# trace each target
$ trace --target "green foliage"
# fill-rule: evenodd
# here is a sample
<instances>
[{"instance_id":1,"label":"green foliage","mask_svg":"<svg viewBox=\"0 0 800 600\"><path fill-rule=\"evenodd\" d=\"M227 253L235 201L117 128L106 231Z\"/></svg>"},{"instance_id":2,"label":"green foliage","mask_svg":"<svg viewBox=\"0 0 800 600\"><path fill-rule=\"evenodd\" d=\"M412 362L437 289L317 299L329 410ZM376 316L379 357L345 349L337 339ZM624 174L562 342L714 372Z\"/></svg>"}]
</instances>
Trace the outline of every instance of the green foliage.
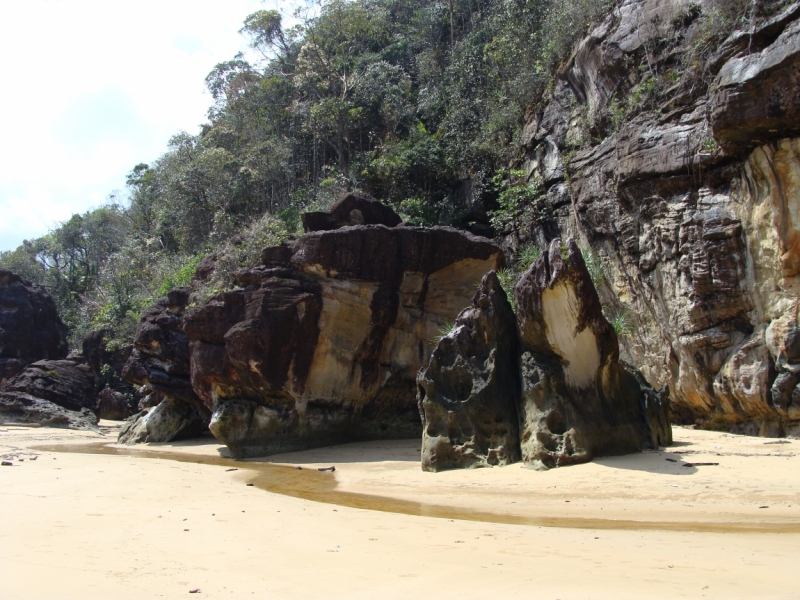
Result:
<instances>
[{"instance_id":1,"label":"green foliage","mask_svg":"<svg viewBox=\"0 0 800 600\"><path fill-rule=\"evenodd\" d=\"M142 310L172 286L188 283L198 259L212 250L219 254L218 272L197 294L201 300L231 285L230 274L238 267L257 264L261 248L300 231L300 213L327 208L342 191L363 190L394 206L408 222L423 225L463 223L467 210L462 193L464 181L483 201L498 198L499 208L491 217L498 229L515 231L539 218L540 184L509 168L520 156L519 134L527 106L542 96L554 72L569 55L576 40L608 10L603 0L541 0L529 2L453 0L449 5L398 0L322 0L311 17L288 29L277 11L259 10L245 19L241 32L262 58L255 64L238 55L215 66L205 81L212 98L207 121L196 135L178 132L158 160L134 166L127 179L127 204L112 198L107 206L68 219L47 235L0 255L0 264L48 288L55 298L75 348L88 328L107 328L110 346L129 344Z\"/></svg>"},{"instance_id":2,"label":"green foliage","mask_svg":"<svg viewBox=\"0 0 800 600\"><path fill-rule=\"evenodd\" d=\"M516 313L516 300L514 292L514 288L518 279L518 275L510 269L505 269L497 270L497 277L502 287L506 294L508 300L512 308Z\"/></svg>"},{"instance_id":3,"label":"green foliage","mask_svg":"<svg viewBox=\"0 0 800 600\"><path fill-rule=\"evenodd\" d=\"M233 286L233 273L241 268L254 267L261 264L261 251L267 247L278 245L288 237L289 232L283 220L266 215L245 228L239 236L228 241L217 249L217 257L215 271L206 282L196 282L196 301L202 303L217 294Z\"/></svg>"},{"instance_id":4,"label":"green foliage","mask_svg":"<svg viewBox=\"0 0 800 600\"><path fill-rule=\"evenodd\" d=\"M516 267L519 272L526 272L534 262L538 259L541 254L541 250L537 246L528 244L522 247L517 251L516 258Z\"/></svg>"},{"instance_id":5,"label":"green foliage","mask_svg":"<svg viewBox=\"0 0 800 600\"><path fill-rule=\"evenodd\" d=\"M625 309L621 309L614 312L609 319L609 322L618 336L629 335L632 333L632 325L629 313Z\"/></svg>"},{"instance_id":6,"label":"green foliage","mask_svg":"<svg viewBox=\"0 0 800 600\"><path fill-rule=\"evenodd\" d=\"M490 222L497 232L507 231L509 227L515 227L519 224L538 220L540 216L539 202L543 195L541 182L537 179L527 181L525 171L503 169L499 169L491 180L494 188L499 194L497 201L499 208L490 212Z\"/></svg>"},{"instance_id":7,"label":"green foliage","mask_svg":"<svg viewBox=\"0 0 800 600\"><path fill-rule=\"evenodd\" d=\"M452 334L456 330L456 325L454 321L447 321L438 327L437 334L431 340L431 345L435 347L444 339Z\"/></svg>"},{"instance_id":8,"label":"green foliage","mask_svg":"<svg viewBox=\"0 0 800 600\"><path fill-rule=\"evenodd\" d=\"M699 149L699 153L709 155L714 154L720 150L719 146L714 138L707 138L702 141Z\"/></svg>"},{"instance_id":9,"label":"green foliage","mask_svg":"<svg viewBox=\"0 0 800 600\"><path fill-rule=\"evenodd\" d=\"M602 284L605 278L601 259L598 253L592 249L583 249L581 252L585 264L593 284L597 289Z\"/></svg>"}]
</instances>

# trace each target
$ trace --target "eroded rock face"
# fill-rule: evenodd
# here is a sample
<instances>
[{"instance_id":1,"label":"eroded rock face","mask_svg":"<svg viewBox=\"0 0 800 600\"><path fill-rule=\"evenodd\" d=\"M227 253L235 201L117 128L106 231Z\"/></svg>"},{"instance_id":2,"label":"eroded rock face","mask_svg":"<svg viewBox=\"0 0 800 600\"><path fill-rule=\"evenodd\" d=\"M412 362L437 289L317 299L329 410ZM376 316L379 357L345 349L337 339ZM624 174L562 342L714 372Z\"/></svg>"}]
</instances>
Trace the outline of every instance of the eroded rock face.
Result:
<instances>
[{"instance_id":1,"label":"eroded rock face","mask_svg":"<svg viewBox=\"0 0 800 600\"><path fill-rule=\"evenodd\" d=\"M520 460L517 406L520 397L519 348L515 316L495 272L490 272L483 279L470 307L461 312L455 322L453 330L437 344L426 367L417 376L419 408L423 423L422 448L422 469L428 471L439 471L447 469L506 465Z\"/></svg>"},{"instance_id":2,"label":"eroded rock face","mask_svg":"<svg viewBox=\"0 0 800 600\"><path fill-rule=\"evenodd\" d=\"M126 380L138 386L140 395L149 400L157 399L160 403L154 408L147 408L153 403L146 400L144 411L133 418L132 423L120 433L120 443L165 442L173 440L176 436L189 437L205 430L211 413L193 391L190 379L189 340L183 331L185 310L189 302L190 290L186 288L177 288L144 312L136 332L133 350L122 372ZM203 421L203 428L197 425L197 421Z\"/></svg>"},{"instance_id":3,"label":"eroded rock face","mask_svg":"<svg viewBox=\"0 0 800 600\"><path fill-rule=\"evenodd\" d=\"M26 365L39 360L65 358L67 354L66 329L58 314L56 306L51 296L42 288L31 283L10 271L0 268L0 389L8 379L21 371Z\"/></svg>"},{"instance_id":4,"label":"eroded rock face","mask_svg":"<svg viewBox=\"0 0 800 600\"><path fill-rule=\"evenodd\" d=\"M238 455L265 454L361 439L417 437L421 429L416 402L416 373L428 358L437 329L468 305L483 274L502 265L502 252L488 241L448 228L421 229L408 227L360 226L313 233L263 252L265 266L236 272L237 288L213 298L206 306L187 310L183 321L191 350L191 380L197 395L213 413L210 430Z\"/></svg>"},{"instance_id":5,"label":"eroded rock face","mask_svg":"<svg viewBox=\"0 0 800 600\"><path fill-rule=\"evenodd\" d=\"M667 407L658 396L643 392L635 376L620 365L616 333L603 315L601 304L578 247L571 238L564 247L557 238L550 247L521 278L515 289L519 327L522 345L522 396L519 408L522 460L535 468L548 468L588 461L597 456L631 453L671 442Z\"/></svg>"},{"instance_id":6,"label":"eroded rock face","mask_svg":"<svg viewBox=\"0 0 800 600\"><path fill-rule=\"evenodd\" d=\"M650 71L633 71L629 65L650 64L657 73L681 72L678 60L691 49L680 40L705 5L681 0L625 0L608 19L582 41L550 95L543 101L522 133L528 148L527 168L544 182L547 192L540 221L530 224L530 240L544 248L555 238L571 236L600 254L605 280L598 290L609 313L626 312L633 326L620 340L622 358L637 368L655 389L669 388L674 421L778 436L798 428L796 361L785 350L800 298L800 187L800 141L797 137L800 10L795 4L746 32L736 32L700 67L713 84L707 94L702 86L677 84L664 92L658 117L649 109L603 133L603 142L584 142L585 148L567 155L567 150L587 135L582 124L633 93Z\"/></svg>"}]
</instances>

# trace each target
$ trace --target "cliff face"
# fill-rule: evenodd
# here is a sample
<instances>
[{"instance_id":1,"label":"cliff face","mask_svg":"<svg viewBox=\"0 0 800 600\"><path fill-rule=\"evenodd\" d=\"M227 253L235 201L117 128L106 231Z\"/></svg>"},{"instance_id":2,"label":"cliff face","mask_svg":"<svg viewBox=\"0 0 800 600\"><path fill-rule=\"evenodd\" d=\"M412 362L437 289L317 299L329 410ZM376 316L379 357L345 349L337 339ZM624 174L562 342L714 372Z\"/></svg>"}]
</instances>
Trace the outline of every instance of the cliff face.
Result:
<instances>
[{"instance_id":1,"label":"cliff face","mask_svg":"<svg viewBox=\"0 0 800 600\"><path fill-rule=\"evenodd\" d=\"M632 333L620 337L621 353L655 388L669 387L674 420L764 435L800 434L800 228L800 4L794 4L759 20L749 31L733 33L720 47L698 58L692 55L691 36L711 4L674 0L627 0L580 43L549 94L535 108L523 132L528 173L541 180L547 193L526 235L543 248L555 237L573 236L600 254L605 280L599 291L607 310L628 312Z\"/></svg>"}]
</instances>

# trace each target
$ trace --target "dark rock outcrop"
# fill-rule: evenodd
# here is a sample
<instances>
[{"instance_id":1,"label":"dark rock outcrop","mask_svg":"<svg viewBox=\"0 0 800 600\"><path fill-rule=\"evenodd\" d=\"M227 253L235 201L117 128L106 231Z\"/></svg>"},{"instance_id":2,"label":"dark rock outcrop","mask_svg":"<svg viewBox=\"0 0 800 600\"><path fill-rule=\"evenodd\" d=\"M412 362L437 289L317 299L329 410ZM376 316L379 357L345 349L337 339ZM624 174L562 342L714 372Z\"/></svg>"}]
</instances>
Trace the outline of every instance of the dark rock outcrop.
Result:
<instances>
[{"instance_id":1,"label":"dark rock outcrop","mask_svg":"<svg viewBox=\"0 0 800 600\"><path fill-rule=\"evenodd\" d=\"M50 295L41 287L34 284L7 270L0 268L0 389L8 379L21 371L26 365L39 360L65 358L67 354L66 329L58 314L55 303Z\"/></svg>"},{"instance_id":2,"label":"dark rock outcrop","mask_svg":"<svg viewBox=\"0 0 800 600\"><path fill-rule=\"evenodd\" d=\"M0 394L0 423L34 425L98 431L97 426L98 417L89 408L83 408L78 411L70 410L60 406L50 401L21 392L10 392L3 390Z\"/></svg>"},{"instance_id":3,"label":"dark rock outcrop","mask_svg":"<svg viewBox=\"0 0 800 600\"><path fill-rule=\"evenodd\" d=\"M187 437L205 429L211 414L193 390L190 379L189 341L183 330L184 313L189 302L190 290L186 288L176 288L144 312L134 339L134 348L123 370L123 375L127 381L139 386L139 394L146 398L157 398L164 406L159 410L147 408L134 417L120 436L120 443L157 442L170 442L177 436ZM204 422L203 428L197 425L198 420Z\"/></svg>"},{"instance_id":4,"label":"dark rock outcrop","mask_svg":"<svg viewBox=\"0 0 800 600\"><path fill-rule=\"evenodd\" d=\"M528 240L544 248L555 238L574 237L596 252L603 264L604 281L599 290L605 305L629 317L632 327L619 341L624 361L637 367L654 389L668 388L674 421L775 436L800 431L800 416L792 398L799 396L796 362L783 352L800 310L800 228L796 210L800 189L800 95L800 5L759 4L758 11L775 13L753 22L749 31L736 31L713 51L695 58L689 41L712 5L684 0L624 0L607 19L581 41L553 87L533 111L523 131L529 173L543 182L546 193L537 222L528 224ZM631 111L637 98L651 104ZM630 114L619 120L620 107ZM655 84L660 91L647 96Z\"/></svg>"},{"instance_id":5,"label":"dark rock outcrop","mask_svg":"<svg viewBox=\"0 0 800 600\"><path fill-rule=\"evenodd\" d=\"M417 376L419 408L423 423L422 450L422 469L428 471L438 471L446 469L504 465L519 461L520 453L517 408L520 393L519 348L515 316L495 272L490 272L483 279L470 307L460 313L452 330L438 342L426 367Z\"/></svg>"},{"instance_id":6,"label":"dark rock outcrop","mask_svg":"<svg viewBox=\"0 0 800 600\"><path fill-rule=\"evenodd\" d=\"M97 401L97 393L96 382L89 367L72 359L38 361L28 366L15 376L6 382L2 392L16 392L47 400L68 410L79 411L84 408L94 411Z\"/></svg>"},{"instance_id":7,"label":"dark rock outcrop","mask_svg":"<svg viewBox=\"0 0 800 600\"><path fill-rule=\"evenodd\" d=\"M367 194L350 192L345 194L334 203L329 212L312 212L301 215L303 225L305 232L325 231L353 225L383 225L389 227L395 227L403 221L394 210Z\"/></svg>"},{"instance_id":8,"label":"dark rock outcrop","mask_svg":"<svg viewBox=\"0 0 800 600\"><path fill-rule=\"evenodd\" d=\"M197 395L213 413L210 429L238 455L266 454L354 440L415 437L421 430L416 401L416 373L431 352L431 341L439 327L468 304L483 274L502 265L502 252L488 241L448 228L421 229L408 227L362 226L312 233L263 252L264 266L235 273L237 288L216 296L205 306L185 311L183 328L191 344L191 381ZM137 349L148 347L137 335Z\"/></svg>"},{"instance_id":9,"label":"dark rock outcrop","mask_svg":"<svg viewBox=\"0 0 800 600\"><path fill-rule=\"evenodd\" d=\"M0 420L8 423L31 424L78 429L92 429L96 427L97 417L94 412L97 400L96 382L89 367L78 360L65 359L38 361L29 365L16 375L7 381L0 393Z\"/></svg>"},{"instance_id":10,"label":"dark rock outcrop","mask_svg":"<svg viewBox=\"0 0 800 600\"><path fill-rule=\"evenodd\" d=\"M127 397L121 393L106 387L98 394L95 412L100 419L115 420L127 420L131 415L131 408Z\"/></svg>"},{"instance_id":11,"label":"dark rock outcrop","mask_svg":"<svg viewBox=\"0 0 800 600\"><path fill-rule=\"evenodd\" d=\"M603 315L601 304L579 249L572 239L564 247L557 238L517 283L515 291L522 350L522 397L520 405L520 432L523 461L536 468L548 468L588 461L597 456L631 453L672 443L667 404L650 389L643 391L635 376L621 366L616 333Z\"/></svg>"}]
</instances>

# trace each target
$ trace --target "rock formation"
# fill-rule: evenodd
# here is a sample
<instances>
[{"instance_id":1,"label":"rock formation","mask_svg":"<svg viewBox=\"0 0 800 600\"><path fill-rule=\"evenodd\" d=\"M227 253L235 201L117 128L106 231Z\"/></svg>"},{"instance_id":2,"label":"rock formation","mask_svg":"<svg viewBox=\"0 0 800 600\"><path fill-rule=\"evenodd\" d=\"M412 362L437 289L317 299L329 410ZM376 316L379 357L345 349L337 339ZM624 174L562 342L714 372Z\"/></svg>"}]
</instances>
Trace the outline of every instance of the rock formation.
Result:
<instances>
[{"instance_id":1,"label":"rock formation","mask_svg":"<svg viewBox=\"0 0 800 600\"><path fill-rule=\"evenodd\" d=\"M605 305L629 315L633 330L620 340L625 361L637 366L654 389L669 388L675 421L766 435L800 434L798 358L793 346L800 308L800 124L800 77L800 5L762 4L761 9L774 12L747 32L735 32L714 51L693 60L690 38L708 5L684 0L626 0L580 43L553 87L532 112L523 134L529 172L545 184L539 220L529 224L529 240L544 248L556 237L574 237L601 256L605 278L600 290ZM619 119L618 112L628 110L629 118Z\"/></svg>"},{"instance_id":2,"label":"rock formation","mask_svg":"<svg viewBox=\"0 0 800 600\"><path fill-rule=\"evenodd\" d=\"M171 396L167 397L154 406L145 408L133 419L129 419L120 432L117 443L126 444L167 442L196 437L208 432L208 413L203 409Z\"/></svg>"},{"instance_id":3,"label":"rock formation","mask_svg":"<svg viewBox=\"0 0 800 600\"><path fill-rule=\"evenodd\" d=\"M42 288L5 269L0 269L0 389L8 379L19 373L26 365L39 360L64 358L67 354L66 329L58 314L56 306L51 296Z\"/></svg>"},{"instance_id":4,"label":"rock formation","mask_svg":"<svg viewBox=\"0 0 800 600\"><path fill-rule=\"evenodd\" d=\"M212 298L207 305L185 311L183 328L190 341L191 382L197 395L213 413L209 429L237 455L267 454L362 439L418 437L421 429L416 402L416 373L431 353L431 341L439 327L468 305L483 274L502 265L503 258L499 248L485 240L448 228L429 229L367 225L311 233L263 252L264 266L235 273L236 288ZM149 344L138 334L134 355L142 356Z\"/></svg>"},{"instance_id":5,"label":"rock formation","mask_svg":"<svg viewBox=\"0 0 800 600\"><path fill-rule=\"evenodd\" d=\"M87 408L83 408L79 411L69 410L47 400L19 392L0 391L0 422L7 424L16 424L35 425L76 429L97 430L97 423L98 419L94 412Z\"/></svg>"},{"instance_id":6,"label":"rock formation","mask_svg":"<svg viewBox=\"0 0 800 600\"><path fill-rule=\"evenodd\" d=\"M0 393L0 419L8 423L36 423L40 425L83 429L96 427L97 419L94 411L97 401L96 382L89 368L78 360L66 359L64 360L47 360L35 362L7 381Z\"/></svg>"},{"instance_id":7,"label":"rock formation","mask_svg":"<svg viewBox=\"0 0 800 600\"><path fill-rule=\"evenodd\" d=\"M587 461L596 456L631 453L672 443L667 404L649 390L643 391L636 377L621 366L616 333L603 315L601 304L579 249L572 239L564 247L557 238L518 282L515 291L522 350L522 395L519 407L522 460L535 468L548 468Z\"/></svg>"},{"instance_id":8,"label":"rock formation","mask_svg":"<svg viewBox=\"0 0 800 600\"><path fill-rule=\"evenodd\" d=\"M126 420L132 415L130 404L125 395L110 388L106 387L97 396L97 402L95 411L99 419L116 420Z\"/></svg>"},{"instance_id":9,"label":"rock formation","mask_svg":"<svg viewBox=\"0 0 800 600\"><path fill-rule=\"evenodd\" d=\"M451 331L437 343L427 366L418 373L419 408L423 424L422 449L422 468L428 472L454 468L506 465L520 460L520 448L517 411L520 393L519 348L515 316L495 272L490 272L483 279L470 307L460 313Z\"/></svg>"},{"instance_id":10,"label":"rock formation","mask_svg":"<svg viewBox=\"0 0 800 600\"><path fill-rule=\"evenodd\" d=\"M533 468L549 468L585 462L595 457L636 452L672 443L668 398L652 389L639 374L620 363L616 333L604 316L600 301L578 246L570 239L564 247L558 238L518 281L515 290L517 311L516 318L494 273L485 277L471 307L460 314L453 329L436 347L428 365L418 376L420 410L423 416L422 468L428 470L505 464L520 459Z\"/></svg>"},{"instance_id":11,"label":"rock formation","mask_svg":"<svg viewBox=\"0 0 800 600\"><path fill-rule=\"evenodd\" d=\"M206 430L210 413L194 392L190 380L189 341L183 330L185 309L189 303L190 290L186 288L176 288L144 312L134 338L134 347L123 371L123 376L130 382L138 386L140 395L156 399L161 403L154 407L146 407L132 419L120 435L120 443L157 442L167 442L180 437L190 437Z\"/></svg>"},{"instance_id":12,"label":"rock formation","mask_svg":"<svg viewBox=\"0 0 800 600\"><path fill-rule=\"evenodd\" d=\"M351 192L345 194L334 203L329 212L309 212L301 215L304 231L309 232L332 230L351 225L384 225L388 227L394 227L400 224L402 220L391 208L383 204L368 194Z\"/></svg>"}]
</instances>

